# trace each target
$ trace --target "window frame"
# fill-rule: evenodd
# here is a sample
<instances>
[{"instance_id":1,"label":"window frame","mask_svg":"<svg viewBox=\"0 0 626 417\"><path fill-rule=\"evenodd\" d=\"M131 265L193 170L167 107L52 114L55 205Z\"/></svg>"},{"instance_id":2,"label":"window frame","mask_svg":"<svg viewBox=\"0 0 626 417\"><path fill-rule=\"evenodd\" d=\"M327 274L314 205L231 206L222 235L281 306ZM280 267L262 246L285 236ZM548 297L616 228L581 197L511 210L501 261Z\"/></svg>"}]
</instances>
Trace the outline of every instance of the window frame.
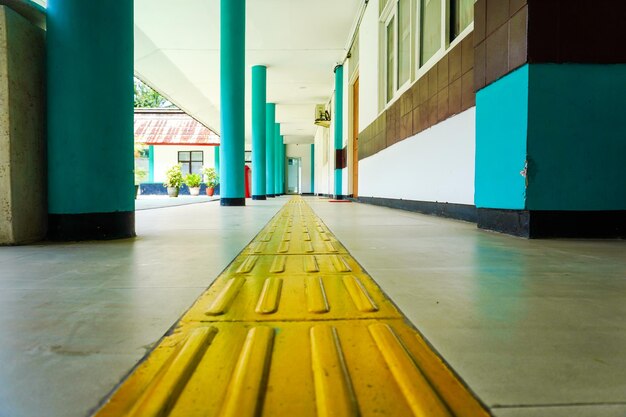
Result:
<instances>
[{"instance_id":1,"label":"window frame","mask_svg":"<svg viewBox=\"0 0 626 417\"><path fill-rule=\"evenodd\" d=\"M399 4L400 0L389 0L380 16L381 29L383 33L382 51L383 73L383 93L384 108L393 102L395 98L403 93L411 84L413 80L412 58L409 58L409 72L407 80L400 85L400 59L399 55L400 37ZM393 93L389 97L388 86L388 32L387 30L392 19L394 23L393 31L394 35L394 52L393 85ZM413 50L412 43L413 39L414 25L413 4L415 0L404 0L409 2L409 35L407 39L409 43L409 51Z\"/></svg>"},{"instance_id":2,"label":"window frame","mask_svg":"<svg viewBox=\"0 0 626 417\"><path fill-rule=\"evenodd\" d=\"M189 170L188 174L192 173L192 163L195 162L199 162L201 163L201 167L204 166L204 151L202 150L196 150L180 151L181 150L177 151L177 163L182 164L180 165L187 163L189 164ZM194 152L198 152L202 155L202 159L200 161L194 160L193 161L192 156ZM189 160L187 161L181 161L180 157L181 153L185 153L189 154ZM183 176L187 174L183 171ZM183 170L182 167L181 166L181 171ZM201 168L200 173L202 176L201 172Z\"/></svg>"},{"instance_id":3,"label":"window frame","mask_svg":"<svg viewBox=\"0 0 626 417\"><path fill-rule=\"evenodd\" d=\"M409 0L410 20L410 27L409 42L413 43L409 49L414 56L410 58L411 66L408 80L399 86L399 22L398 17L400 0L388 0L379 17L379 33L383 32L379 39L379 47L382 54L378 64L383 68L379 73L379 98L381 102L379 116L385 111L407 90L430 70L453 48L474 30L474 20L451 41L451 30L452 26L451 17L451 0L441 0L441 43L439 49L425 62L421 64L422 40L422 29L421 25L422 15L422 0ZM394 69L395 73L394 82L394 93L388 98L387 85L388 64L387 49L387 27L390 20L395 17L394 35L396 39L394 45L395 52Z\"/></svg>"},{"instance_id":4,"label":"window frame","mask_svg":"<svg viewBox=\"0 0 626 417\"><path fill-rule=\"evenodd\" d=\"M385 8L381 17L382 28L384 33L383 38L383 68L384 102L386 106L392 101L398 90L398 58L397 54L398 50L398 40L397 35L398 31L397 0L389 0ZM389 95L389 87L388 83L389 79L389 56L388 27L392 20L394 25L393 29L394 39L394 66L393 71L394 75L392 79L392 89L393 93Z\"/></svg>"}]
</instances>

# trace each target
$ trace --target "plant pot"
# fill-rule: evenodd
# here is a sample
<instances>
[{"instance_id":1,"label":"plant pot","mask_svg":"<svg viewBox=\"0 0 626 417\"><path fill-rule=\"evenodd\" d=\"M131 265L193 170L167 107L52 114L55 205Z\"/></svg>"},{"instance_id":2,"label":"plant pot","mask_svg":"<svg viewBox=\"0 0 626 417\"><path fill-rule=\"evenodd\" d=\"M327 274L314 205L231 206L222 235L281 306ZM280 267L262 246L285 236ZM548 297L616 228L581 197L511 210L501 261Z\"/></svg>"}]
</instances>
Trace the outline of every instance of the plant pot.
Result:
<instances>
[{"instance_id":1,"label":"plant pot","mask_svg":"<svg viewBox=\"0 0 626 417\"><path fill-rule=\"evenodd\" d=\"M200 187L189 187L189 192L191 196L198 196L200 192Z\"/></svg>"},{"instance_id":2,"label":"plant pot","mask_svg":"<svg viewBox=\"0 0 626 417\"><path fill-rule=\"evenodd\" d=\"M207 196L213 196L214 194L214 187L208 187L207 186L206 191Z\"/></svg>"},{"instance_id":3,"label":"plant pot","mask_svg":"<svg viewBox=\"0 0 626 417\"><path fill-rule=\"evenodd\" d=\"M179 192L179 188L177 187L167 187L168 196L171 197L178 197Z\"/></svg>"}]
</instances>

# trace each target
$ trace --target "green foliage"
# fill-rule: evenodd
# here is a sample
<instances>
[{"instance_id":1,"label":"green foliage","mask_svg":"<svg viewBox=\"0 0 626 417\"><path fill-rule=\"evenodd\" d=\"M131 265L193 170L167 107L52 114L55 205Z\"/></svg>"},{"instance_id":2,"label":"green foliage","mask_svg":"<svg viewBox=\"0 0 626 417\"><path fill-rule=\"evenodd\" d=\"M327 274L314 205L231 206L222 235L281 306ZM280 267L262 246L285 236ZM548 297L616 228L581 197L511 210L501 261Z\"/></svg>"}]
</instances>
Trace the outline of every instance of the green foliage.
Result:
<instances>
[{"instance_id":1,"label":"green foliage","mask_svg":"<svg viewBox=\"0 0 626 417\"><path fill-rule=\"evenodd\" d=\"M146 85L139 80L135 78L134 87L134 108L161 108L172 107L172 104L165 98L151 88Z\"/></svg>"},{"instance_id":2,"label":"green foliage","mask_svg":"<svg viewBox=\"0 0 626 417\"><path fill-rule=\"evenodd\" d=\"M185 184L189 187L192 188L196 187L200 187L200 186L202 182L202 177L198 174L187 174L184 179Z\"/></svg>"},{"instance_id":3,"label":"green foliage","mask_svg":"<svg viewBox=\"0 0 626 417\"><path fill-rule=\"evenodd\" d=\"M214 168L203 168L203 173L206 178L206 183L207 187L212 188L213 188L219 184L219 178Z\"/></svg>"},{"instance_id":4,"label":"green foliage","mask_svg":"<svg viewBox=\"0 0 626 417\"><path fill-rule=\"evenodd\" d=\"M136 167L134 171L135 183L137 185L141 183L147 177L148 173L145 169Z\"/></svg>"},{"instance_id":5,"label":"green foliage","mask_svg":"<svg viewBox=\"0 0 626 417\"><path fill-rule=\"evenodd\" d=\"M183 176L181 170L181 164L176 164L166 171L166 180L164 183L164 187L168 187L179 188L183 185Z\"/></svg>"}]
</instances>

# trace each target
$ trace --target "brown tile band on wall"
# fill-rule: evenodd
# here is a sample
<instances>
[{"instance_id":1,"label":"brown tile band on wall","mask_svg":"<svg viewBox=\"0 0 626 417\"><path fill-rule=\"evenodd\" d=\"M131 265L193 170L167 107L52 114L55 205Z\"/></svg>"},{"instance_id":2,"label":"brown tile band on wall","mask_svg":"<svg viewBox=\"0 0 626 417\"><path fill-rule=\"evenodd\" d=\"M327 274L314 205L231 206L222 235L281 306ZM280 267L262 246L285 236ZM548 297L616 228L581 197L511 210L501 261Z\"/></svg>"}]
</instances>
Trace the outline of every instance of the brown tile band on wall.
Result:
<instances>
[{"instance_id":1,"label":"brown tile band on wall","mask_svg":"<svg viewBox=\"0 0 626 417\"><path fill-rule=\"evenodd\" d=\"M463 112L475 105L474 81L474 36L470 34L451 50L433 67L418 80L411 87L371 124L359 133L359 160L363 159L437 124L456 114Z\"/></svg>"},{"instance_id":2,"label":"brown tile band on wall","mask_svg":"<svg viewBox=\"0 0 626 417\"><path fill-rule=\"evenodd\" d=\"M626 44L624 40L623 29L626 24L626 2L613 0L596 0L592 2L585 0L478 0L475 4L475 15L474 26L476 91L488 85L526 63L572 63L609 64L626 63Z\"/></svg>"},{"instance_id":3,"label":"brown tile band on wall","mask_svg":"<svg viewBox=\"0 0 626 417\"><path fill-rule=\"evenodd\" d=\"M347 149L345 146L343 149L339 150L335 150L335 169L343 169L347 167Z\"/></svg>"},{"instance_id":4,"label":"brown tile band on wall","mask_svg":"<svg viewBox=\"0 0 626 417\"><path fill-rule=\"evenodd\" d=\"M474 29L475 61L474 73L475 77L475 91L477 91L516 69L527 62L528 49L527 36L528 10L527 0L478 0L475 4Z\"/></svg>"}]
</instances>

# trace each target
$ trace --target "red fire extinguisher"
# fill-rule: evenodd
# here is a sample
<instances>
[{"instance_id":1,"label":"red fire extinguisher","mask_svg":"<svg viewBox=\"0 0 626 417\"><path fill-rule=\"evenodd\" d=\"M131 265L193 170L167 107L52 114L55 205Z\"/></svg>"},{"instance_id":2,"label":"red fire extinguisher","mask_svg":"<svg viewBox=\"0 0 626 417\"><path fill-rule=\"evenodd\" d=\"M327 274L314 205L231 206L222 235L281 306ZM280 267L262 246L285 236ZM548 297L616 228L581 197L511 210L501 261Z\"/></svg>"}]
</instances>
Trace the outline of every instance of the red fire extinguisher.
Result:
<instances>
[{"instance_id":1,"label":"red fire extinguisher","mask_svg":"<svg viewBox=\"0 0 626 417\"><path fill-rule=\"evenodd\" d=\"M251 168L247 165L246 164L244 169L245 189L245 198L251 198Z\"/></svg>"}]
</instances>

